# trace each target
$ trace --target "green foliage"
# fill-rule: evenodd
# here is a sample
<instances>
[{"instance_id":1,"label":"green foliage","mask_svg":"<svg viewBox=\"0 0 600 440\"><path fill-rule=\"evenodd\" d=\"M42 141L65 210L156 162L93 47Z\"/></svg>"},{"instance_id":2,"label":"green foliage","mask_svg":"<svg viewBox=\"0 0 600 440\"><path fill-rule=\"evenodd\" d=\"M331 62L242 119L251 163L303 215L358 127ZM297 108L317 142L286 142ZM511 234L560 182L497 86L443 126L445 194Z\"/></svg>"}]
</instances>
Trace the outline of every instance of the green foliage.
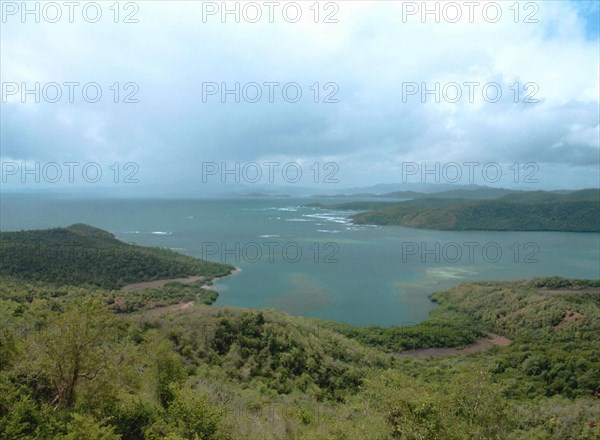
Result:
<instances>
[{"instance_id":1,"label":"green foliage","mask_svg":"<svg viewBox=\"0 0 600 440\"><path fill-rule=\"evenodd\" d=\"M24 438L34 433L38 425L42 424L44 420L40 413L37 402L31 397L26 388L17 386L10 383L5 375L0 375L0 438L13 439Z\"/></svg>"},{"instance_id":2,"label":"green foliage","mask_svg":"<svg viewBox=\"0 0 600 440\"><path fill-rule=\"evenodd\" d=\"M112 292L105 296L110 306L115 312L122 313L130 313L141 310L194 301L204 304L209 305L215 302L218 296L217 292L212 290L208 290L203 287L205 283L204 279L192 283L186 284L178 282L172 282L156 288L148 288L136 291L118 292L120 293Z\"/></svg>"},{"instance_id":3,"label":"green foliage","mask_svg":"<svg viewBox=\"0 0 600 440\"><path fill-rule=\"evenodd\" d=\"M190 389L181 389L176 392L174 398L167 411L167 422L172 431L183 438L188 439L196 439L209 440L215 438L219 422L223 415L223 411L217 409L208 403L206 396L199 394L196 390Z\"/></svg>"},{"instance_id":4,"label":"green foliage","mask_svg":"<svg viewBox=\"0 0 600 440\"><path fill-rule=\"evenodd\" d=\"M485 332L465 314L455 312L441 305L441 307L433 311L427 320L417 324L408 326L383 328L379 327L360 327L332 322L323 322L323 325L349 337L357 340L364 344L385 349L386 351L397 352L411 349L449 347L463 347L473 342L480 336L484 336Z\"/></svg>"},{"instance_id":5,"label":"green foliage","mask_svg":"<svg viewBox=\"0 0 600 440\"><path fill-rule=\"evenodd\" d=\"M600 281L570 280L555 277L517 282L482 282L466 284L433 296L439 305L428 320L413 326L386 329L358 327L287 315L270 310L249 310L200 306L164 308L117 315L108 290L78 286L56 286L10 278L0 278L1 369L0 374L0 438L21 439L273 439L298 438L331 440L365 438L382 439L599 439L600 402L592 393L600 390L600 294ZM419 359L391 357L387 352L419 347L464 346L485 332L493 332L512 338L512 344L473 355ZM183 286L173 285L165 288L175 291Z\"/></svg>"},{"instance_id":6,"label":"green foliage","mask_svg":"<svg viewBox=\"0 0 600 440\"><path fill-rule=\"evenodd\" d=\"M150 331L147 337L146 346L147 355L150 360L150 364L156 385L156 394L158 402L166 409L174 397L174 386L180 385L185 380L185 373L183 363L181 357L174 352L169 341L165 340L156 331Z\"/></svg>"},{"instance_id":7,"label":"green foliage","mask_svg":"<svg viewBox=\"0 0 600 440\"><path fill-rule=\"evenodd\" d=\"M134 400L121 402L116 408L110 422L115 428L115 432L125 439L136 440L144 440L146 437L146 432L160 416L160 409L150 400L144 400L140 396Z\"/></svg>"},{"instance_id":8,"label":"green foliage","mask_svg":"<svg viewBox=\"0 0 600 440\"><path fill-rule=\"evenodd\" d=\"M219 293L203 288L206 281L202 280L187 284L172 282L159 287L132 291L120 291L97 288L67 285L59 286L38 281L28 281L11 277L3 277L0 286L0 300L7 300L22 303L30 303L36 300L47 300L55 310L62 308L64 303L92 296L107 304L114 311L118 313L128 313L188 302L195 302L209 305L215 302ZM3 326L0 330L0 350L10 350L11 336Z\"/></svg>"},{"instance_id":9,"label":"green foliage","mask_svg":"<svg viewBox=\"0 0 600 440\"><path fill-rule=\"evenodd\" d=\"M600 388L600 299L597 280L570 280L556 277L522 282L481 282L459 286L449 291L439 293L433 296L441 305L469 315L485 329L514 339L513 343L497 356L496 364L491 371L505 379L517 379L509 391L514 396L564 395L569 397L589 395Z\"/></svg>"},{"instance_id":10,"label":"green foliage","mask_svg":"<svg viewBox=\"0 0 600 440\"><path fill-rule=\"evenodd\" d=\"M25 363L19 366L36 381L40 387L49 387L52 394L51 404L69 407L75 403L76 389L81 380L93 381L106 374L111 359L110 342L114 340L116 325L114 316L98 301L88 300L67 309L64 313L54 316L45 327L28 338L25 350Z\"/></svg>"},{"instance_id":11,"label":"green foliage","mask_svg":"<svg viewBox=\"0 0 600 440\"><path fill-rule=\"evenodd\" d=\"M218 368L219 375L239 383L256 385L261 384L278 393L288 394L294 391L310 392L315 398L343 400L349 393L357 390L370 368L390 365L390 358L346 339L332 331L314 326L311 320L290 317L270 311L257 312L228 309L215 310L208 308L184 309L168 320L149 321L143 314L135 319L141 325L160 329L167 334L187 362L196 365L206 364Z\"/></svg>"},{"instance_id":12,"label":"green foliage","mask_svg":"<svg viewBox=\"0 0 600 440\"><path fill-rule=\"evenodd\" d=\"M122 438L114 432L114 427L110 426L105 427L97 425L99 423L89 415L74 413L72 415L72 419L68 424L68 432L64 435L56 436L57 440L80 440L85 438L87 440L119 440Z\"/></svg>"},{"instance_id":13,"label":"green foliage","mask_svg":"<svg viewBox=\"0 0 600 440\"><path fill-rule=\"evenodd\" d=\"M0 275L41 281L61 285L88 285L110 289L114 289L130 283L152 280L176 278L195 275L204 276L208 279L229 274L234 268L229 265L210 262L182 255L167 249L143 247L118 241L111 233L90 226L77 224L66 228L12 232L0 232Z\"/></svg>"},{"instance_id":14,"label":"green foliage","mask_svg":"<svg viewBox=\"0 0 600 440\"><path fill-rule=\"evenodd\" d=\"M539 192L514 193L492 200L473 200L433 198L412 200L380 207L375 210L353 216L354 222L383 225L397 225L416 228L443 230L483 230L600 232L600 199L598 190L582 190L566 194Z\"/></svg>"}]
</instances>

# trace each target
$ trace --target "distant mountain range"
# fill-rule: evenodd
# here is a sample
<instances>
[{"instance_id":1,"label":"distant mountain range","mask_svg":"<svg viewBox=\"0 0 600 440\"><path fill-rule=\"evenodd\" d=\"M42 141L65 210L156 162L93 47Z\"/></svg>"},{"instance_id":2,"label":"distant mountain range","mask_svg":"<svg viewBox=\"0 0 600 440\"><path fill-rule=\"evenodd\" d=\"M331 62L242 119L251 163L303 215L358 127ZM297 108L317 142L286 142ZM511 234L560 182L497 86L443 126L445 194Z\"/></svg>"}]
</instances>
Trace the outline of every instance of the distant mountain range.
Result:
<instances>
[{"instance_id":1,"label":"distant mountain range","mask_svg":"<svg viewBox=\"0 0 600 440\"><path fill-rule=\"evenodd\" d=\"M485 186L473 184L443 184L421 183L392 183L388 184L380 184L364 187L358 187L343 189L334 194L330 191L314 195L312 197L334 197L338 198L363 196L364 197L404 197L404 195L417 194L431 194L452 191L462 191L469 192L487 188L494 189ZM502 191L512 191L503 188Z\"/></svg>"},{"instance_id":2,"label":"distant mountain range","mask_svg":"<svg viewBox=\"0 0 600 440\"><path fill-rule=\"evenodd\" d=\"M2 189L2 195L28 196L41 195L47 196L99 198L109 197L120 198L232 198L260 197L269 198L277 197L304 198L310 197L315 198L414 198L434 194L447 193L447 197L484 198L498 197L513 192L524 192L527 188L514 189L496 188L473 184L461 185L457 184L401 183L379 184L368 186L347 188L338 183L303 186L302 184L236 183L209 182L205 184L196 185L152 184L124 186L96 186L92 188L72 186L69 187Z\"/></svg>"}]
</instances>

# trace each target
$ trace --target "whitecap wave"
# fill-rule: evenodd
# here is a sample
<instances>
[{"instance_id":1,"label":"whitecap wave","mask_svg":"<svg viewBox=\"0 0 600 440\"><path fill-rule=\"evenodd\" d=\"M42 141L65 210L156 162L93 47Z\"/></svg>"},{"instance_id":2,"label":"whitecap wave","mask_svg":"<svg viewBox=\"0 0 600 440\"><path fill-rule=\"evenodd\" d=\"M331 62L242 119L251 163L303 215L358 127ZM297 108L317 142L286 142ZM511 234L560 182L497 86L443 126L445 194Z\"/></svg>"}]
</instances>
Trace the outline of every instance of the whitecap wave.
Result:
<instances>
[{"instance_id":1,"label":"whitecap wave","mask_svg":"<svg viewBox=\"0 0 600 440\"><path fill-rule=\"evenodd\" d=\"M304 214L303 217L305 217L322 220L337 223L343 224L347 224L351 223L351 219L347 217L343 217L338 215L319 213L321 214Z\"/></svg>"},{"instance_id":2,"label":"whitecap wave","mask_svg":"<svg viewBox=\"0 0 600 440\"><path fill-rule=\"evenodd\" d=\"M297 212L299 207L269 207L265 208L241 208L242 211L282 211Z\"/></svg>"}]
</instances>

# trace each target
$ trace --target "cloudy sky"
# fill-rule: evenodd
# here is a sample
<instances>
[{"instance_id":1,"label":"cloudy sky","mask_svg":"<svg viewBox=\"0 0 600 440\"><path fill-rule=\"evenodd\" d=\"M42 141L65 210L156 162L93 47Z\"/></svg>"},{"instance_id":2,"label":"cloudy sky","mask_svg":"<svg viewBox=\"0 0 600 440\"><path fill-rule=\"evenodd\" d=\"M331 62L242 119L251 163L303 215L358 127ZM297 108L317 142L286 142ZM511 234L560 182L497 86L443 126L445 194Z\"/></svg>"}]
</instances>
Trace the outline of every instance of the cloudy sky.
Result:
<instances>
[{"instance_id":1,"label":"cloudy sky","mask_svg":"<svg viewBox=\"0 0 600 440\"><path fill-rule=\"evenodd\" d=\"M545 1L541 2L480 2L471 10L465 2L427 2L428 8L440 12L423 15L422 2L380 1L292 2L227 2L226 7L241 14L223 14L222 2L163 1L113 2L80 2L71 10L62 3L27 2L33 12L25 15L20 2L2 2L1 34L1 151L3 188L84 188L125 187L123 180L132 175L139 193L159 188L199 195L235 178L222 172L239 164L241 181L255 181L256 166L263 172L259 184L270 184L269 170L274 170L273 187L294 180L295 166L282 181L283 168L293 162L304 172L301 180L293 184L319 188L368 186L379 183L433 181L455 181L456 170L462 172L460 182L535 189L591 187L599 185L599 63L598 2ZM104 172L102 180L81 179L81 169L92 162ZM69 183L67 162L78 164ZM61 179L56 177L56 163L60 165ZM422 175L424 165L435 172ZM501 179L490 178L500 169ZM41 178L35 183L36 165ZM23 175L25 167L34 172Z\"/></svg>"}]
</instances>

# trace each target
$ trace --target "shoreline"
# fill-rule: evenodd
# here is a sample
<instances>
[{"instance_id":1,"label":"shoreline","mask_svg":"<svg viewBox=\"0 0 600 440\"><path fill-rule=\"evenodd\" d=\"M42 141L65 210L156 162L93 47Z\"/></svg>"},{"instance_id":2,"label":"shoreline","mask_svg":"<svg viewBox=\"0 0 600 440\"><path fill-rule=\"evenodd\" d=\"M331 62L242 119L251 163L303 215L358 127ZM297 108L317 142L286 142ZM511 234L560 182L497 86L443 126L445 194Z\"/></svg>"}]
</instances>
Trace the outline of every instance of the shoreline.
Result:
<instances>
[{"instance_id":1,"label":"shoreline","mask_svg":"<svg viewBox=\"0 0 600 440\"><path fill-rule=\"evenodd\" d=\"M236 267L228 274L220 277L216 277L210 280L209 283L211 284L204 284L202 287L203 289L210 290L214 291L218 293L218 288L217 290L214 286L214 281L219 281L228 277L233 276L238 274L243 270L240 268Z\"/></svg>"},{"instance_id":2,"label":"shoreline","mask_svg":"<svg viewBox=\"0 0 600 440\"><path fill-rule=\"evenodd\" d=\"M147 281L136 283L127 284L119 289L121 291L128 292L132 292L141 290L149 288L158 288L170 283L174 282L178 282L184 284L190 284L196 281L204 280L205 276L192 276L188 277L165 279Z\"/></svg>"},{"instance_id":3,"label":"shoreline","mask_svg":"<svg viewBox=\"0 0 600 440\"><path fill-rule=\"evenodd\" d=\"M158 288L170 283L176 282L184 284L189 284L206 279L206 276L202 276L194 275L194 276L147 281L135 283L127 284L121 287L118 291L127 292L133 292L150 288ZM202 285L203 289L217 291L213 287L214 282L241 272L241 268L236 267L228 274L223 276L211 278L208 282L209 284Z\"/></svg>"}]
</instances>

